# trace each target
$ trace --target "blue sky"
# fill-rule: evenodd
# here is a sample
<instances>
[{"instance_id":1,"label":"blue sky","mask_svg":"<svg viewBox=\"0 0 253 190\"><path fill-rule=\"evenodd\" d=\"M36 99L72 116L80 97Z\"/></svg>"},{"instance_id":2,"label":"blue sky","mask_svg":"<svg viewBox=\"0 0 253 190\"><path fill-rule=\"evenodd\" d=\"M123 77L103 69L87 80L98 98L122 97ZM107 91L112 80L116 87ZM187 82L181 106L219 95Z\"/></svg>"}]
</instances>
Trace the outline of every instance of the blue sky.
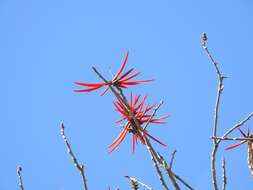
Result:
<instances>
[{"instance_id":1,"label":"blue sky","mask_svg":"<svg viewBox=\"0 0 253 190\"><path fill-rule=\"evenodd\" d=\"M1 68L0 72L1 93L0 174L0 190L17 189L16 165L22 165L25 189L60 189L64 190L81 189L81 181L78 173L72 164L59 133L59 124L62 120L66 126L66 133L78 158L86 167L89 189L107 189L109 184L113 189L118 186L122 189L129 189L128 181L122 176L127 175L134 176L156 189L161 189L147 152L140 144L135 154L131 154L130 137L126 138L119 149L111 154L107 154L107 147L120 131L114 122L119 116L112 107L112 94L100 98L98 93L86 94L77 94L72 91L78 87L73 85L74 80L88 82L99 81L91 69L92 64L109 77L109 67L114 73L118 70L126 51L130 52L127 68L133 67L142 72L141 78L156 78L153 83L131 88L134 93L149 95L149 102L159 102L162 98L165 102L158 114L169 114L173 116L168 119L168 124L160 126L150 126L150 132L167 144L167 149L153 144L167 159L174 148L177 152L174 168L177 173L197 189L211 189L210 166L211 136L214 103L216 94L216 75L201 47L201 33L207 32L209 39L208 47L219 63L222 70L229 77L226 82L221 104L219 135L253 111L252 68L252 45L253 41L252 34L253 3L249 0L233 1L183 1L149 0L132 1L98 1L72 0L39 1L25 0L21 1L9 0L1 0L0 5L0 56ZM222 155L227 159L228 189L250 189L253 181L247 168L245 146L226 152L221 150L230 143L226 142L221 147L218 157L219 172ZM253 126L253 122L249 121L246 126ZM240 136L237 131L231 136Z\"/></svg>"}]
</instances>

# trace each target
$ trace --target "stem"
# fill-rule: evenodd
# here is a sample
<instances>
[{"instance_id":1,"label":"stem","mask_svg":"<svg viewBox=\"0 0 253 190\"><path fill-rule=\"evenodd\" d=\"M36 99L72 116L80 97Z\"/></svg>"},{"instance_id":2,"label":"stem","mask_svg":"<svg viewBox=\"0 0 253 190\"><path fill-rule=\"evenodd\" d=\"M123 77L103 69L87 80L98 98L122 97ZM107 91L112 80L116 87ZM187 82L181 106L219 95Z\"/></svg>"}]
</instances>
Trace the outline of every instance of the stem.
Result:
<instances>
[{"instance_id":1,"label":"stem","mask_svg":"<svg viewBox=\"0 0 253 190\"><path fill-rule=\"evenodd\" d=\"M22 167L20 166L18 166L17 169L18 182L19 188L20 190L24 190L23 182L21 172L22 174Z\"/></svg>"},{"instance_id":2,"label":"stem","mask_svg":"<svg viewBox=\"0 0 253 190\"><path fill-rule=\"evenodd\" d=\"M83 187L84 190L85 190L89 189L87 187L87 182L84 172L84 165L80 164L77 159L73 152L71 147L69 143L65 134L65 128L63 123L61 123L60 126L61 135L64 142L67 148L68 153L70 156L72 160L74 165L77 169L78 170L80 175L81 175Z\"/></svg>"}]
</instances>

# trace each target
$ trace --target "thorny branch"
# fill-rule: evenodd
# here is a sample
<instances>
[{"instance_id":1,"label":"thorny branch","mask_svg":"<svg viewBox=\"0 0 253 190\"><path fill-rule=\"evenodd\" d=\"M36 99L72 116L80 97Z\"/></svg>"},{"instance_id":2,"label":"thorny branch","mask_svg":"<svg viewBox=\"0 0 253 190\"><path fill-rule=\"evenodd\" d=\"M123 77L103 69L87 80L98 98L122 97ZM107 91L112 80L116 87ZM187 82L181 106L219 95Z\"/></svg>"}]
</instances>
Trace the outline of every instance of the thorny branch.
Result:
<instances>
[{"instance_id":1,"label":"thorny branch","mask_svg":"<svg viewBox=\"0 0 253 190\"><path fill-rule=\"evenodd\" d=\"M134 177L128 176L124 176L130 180L130 182L132 182L136 183L140 185L146 189L148 190L152 190L154 189L144 183L138 180Z\"/></svg>"},{"instance_id":2,"label":"thorny branch","mask_svg":"<svg viewBox=\"0 0 253 190\"><path fill-rule=\"evenodd\" d=\"M226 162L224 158L223 157L222 164L222 190L226 190L227 181L226 170Z\"/></svg>"},{"instance_id":3,"label":"thorny branch","mask_svg":"<svg viewBox=\"0 0 253 190\"><path fill-rule=\"evenodd\" d=\"M18 166L17 169L18 182L19 188L20 190L24 190L23 182L21 172L22 174L22 167L20 166Z\"/></svg>"},{"instance_id":4,"label":"thorny branch","mask_svg":"<svg viewBox=\"0 0 253 190\"><path fill-rule=\"evenodd\" d=\"M203 33L202 38L202 46L211 62L213 64L218 77L218 87L216 101L214 111L214 117L213 136L216 137L217 135L218 123L218 119L220 106L220 102L221 96L223 89L223 81L225 77L223 75L220 70L218 66L218 64L214 59L210 53L206 45L207 43L207 37L206 33ZM211 164L212 180L214 188L214 190L218 190L219 189L218 186L216 170L216 155L219 145L219 144L216 139L213 139L213 149L211 155Z\"/></svg>"},{"instance_id":5,"label":"thorny branch","mask_svg":"<svg viewBox=\"0 0 253 190\"><path fill-rule=\"evenodd\" d=\"M76 167L80 174L82 179L83 189L85 190L89 189L87 187L87 182L84 172L84 165L80 164L77 159L73 152L71 147L69 143L65 134L65 128L63 123L61 123L60 126L61 135L64 142L66 144L67 150L72 160L75 167Z\"/></svg>"},{"instance_id":6,"label":"thorny branch","mask_svg":"<svg viewBox=\"0 0 253 190\"><path fill-rule=\"evenodd\" d=\"M216 100L214 112L214 122L212 140L213 138L213 149L211 155L211 163L212 179L214 190L219 190L218 185L216 171L216 154L218 150L220 142L223 140L241 140L238 138L228 138L226 137L236 129L243 125L249 120L250 120L253 115L253 113L250 114L245 118L238 123L236 124L224 134L221 138L217 136L218 124L218 120L220 104L221 95L224 87L223 85L223 81L226 77L222 74L218 66L218 64L214 59L210 53L206 45L207 43L207 37L206 33L203 33L202 38L202 46L211 62L213 64L218 77L218 87ZM244 140L247 138L243 139ZM225 165L225 160L224 163Z\"/></svg>"}]
</instances>

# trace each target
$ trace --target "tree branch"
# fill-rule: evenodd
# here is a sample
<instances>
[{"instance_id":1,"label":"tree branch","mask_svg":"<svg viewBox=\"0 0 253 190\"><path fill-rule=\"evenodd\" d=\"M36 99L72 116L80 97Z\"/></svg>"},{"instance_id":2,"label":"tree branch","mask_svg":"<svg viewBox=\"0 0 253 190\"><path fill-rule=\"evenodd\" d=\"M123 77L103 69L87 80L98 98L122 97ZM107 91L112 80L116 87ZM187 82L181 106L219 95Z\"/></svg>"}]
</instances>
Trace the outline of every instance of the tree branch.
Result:
<instances>
[{"instance_id":1,"label":"tree branch","mask_svg":"<svg viewBox=\"0 0 253 190\"><path fill-rule=\"evenodd\" d=\"M18 166L17 169L18 182L19 188L20 190L24 190L23 182L21 172L22 174L22 167L20 166Z\"/></svg>"},{"instance_id":2,"label":"tree branch","mask_svg":"<svg viewBox=\"0 0 253 190\"><path fill-rule=\"evenodd\" d=\"M150 187L144 183L138 180L134 177L128 176L124 176L127 178L132 182L136 183L140 185L146 189L148 190L152 190L154 189Z\"/></svg>"},{"instance_id":3,"label":"tree branch","mask_svg":"<svg viewBox=\"0 0 253 190\"><path fill-rule=\"evenodd\" d=\"M225 133L222 137L223 138L225 138L235 130L242 126L243 125L249 120L253 117L253 112L251 113L242 120L236 124Z\"/></svg>"},{"instance_id":4,"label":"tree branch","mask_svg":"<svg viewBox=\"0 0 253 190\"><path fill-rule=\"evenodd\" d=\"M222 164L222 190L226 190L227 181L226 170L226 162L224 158L223 157Z\"/></svg>"},{"instance_id":5,"label":"tree branch","mask_svg":"<svg viewBox=\"0 0 253 190\"><path fill-rule=\"evenodd\" d=\"M248 142L248 159L247 157L248 161L248 167L251 173L251 174L253 178L253 155L252 142Z\"/></svg>"},{"instance_id":6,"label":"tree branch","mask_svg":"<svg viewBox=\"0 0 253 190\"><path fill-rule=\"evenodd\" d=\"M213 133L213 137L216 137L217 135L218 125L218 121L220 105L220 101L222 92L224 87L223 86L223 81L225 77L222 74L218 66L218 64L214 59L208 49L206 45L207 43L207 37L206 33L203 33L202 38L202 46L206 53L209 59L214 66L216 72L218 77L218 85L217 94L214 111L214 118ZM213 149L211 155L211 165L212 181L214 188L214 190L218 190L219 189L218 186L216 170L216 155L218 150L219 144L216 139L213 139Z\"/></svg>"},{"instance_id":7,"label":"tree branch","mask_svg":"<svg viewBox=\"0 0 253 190\"><path fill-rule=\"evenodd\" d=\"M223 141L253 141L253 138L245 138L237 137L233 138L223 137L211 137L211 139L216 139L220 141L218 142Z\"/></svg>"},{"instance_id":8,"label":"tree branch","mask_svg":"<svg viewBox=\"0 0 253 190\"><path fill-rule=\"evenodd\" d=\"M60 132L63 140L67 148L68 153L70 156L72 160L74 165L77 169L78 170L80 175L81 175L83 187L84 190L85 190L89 189L87 187L87 182L84 172L84 165L80 164L77 159L73 152L71 147L69 143L65 134L65 128L63 123L61 123L60 126Z\"/></svg>"},{"instance_id":9,"label":"tree branch","mask_svg":"<svg viewBox=\"0 0 253 190\"><path fill-rule=\"evenodd\" d=\"M176 181L172 172L170 168L167 164L167 163L162 156L158 153L159 157L159 158L162 162L162 166L166 172L173 185L176 190L180 190L180 188Z\"/></svg>"}]
</instances>

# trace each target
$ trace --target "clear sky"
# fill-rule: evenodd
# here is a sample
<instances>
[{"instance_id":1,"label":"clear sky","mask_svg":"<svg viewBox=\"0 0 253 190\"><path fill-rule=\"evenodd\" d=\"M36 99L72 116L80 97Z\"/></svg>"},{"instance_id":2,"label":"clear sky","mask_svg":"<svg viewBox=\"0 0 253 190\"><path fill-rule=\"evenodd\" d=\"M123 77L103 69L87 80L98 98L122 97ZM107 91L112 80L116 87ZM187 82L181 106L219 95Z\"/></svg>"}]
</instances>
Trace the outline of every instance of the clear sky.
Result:
<instances>
[{"instance_id":1,"label":"clear sky","mask_svg":"<svg viewBox=\"0 0 253 190\"><path fill-rule=\"evenodd\" d=\"M133 67L142 72L141 79L155 78L154 82L130 89L137 94L149 94L149 102L159 102L162 98L165 102L158 114L162 115L167 113L171 115L166 125L150 126L150 132L169 146L164 148L156 144L153 145L168 158L173 149L177 149L177 153L174 168L179 175L197 189L211 189L210 160L211 143L210 139L213 122L213 111L217 84L216 75L212 66L201 48L201 33L208 32L210 50L218 61L224 74L229 77L225 82L224 93L222 97L220 119L221 129L217 132L221 135L229 128L253 111L252 91L253 71L252 45L253 41L253 4L251 0L231 1L180 0L176 1L162 0L153 1L147 0L129 1L45 0L41 1L29 0L0 0L0 63L1 103L0 112L1 116L0 151L0 190L17 189L16 165L22 165L25 189L48 190L77 190L82 188L79 175L72 163L60 136L59 125L62 120L66 125L66 133L79 160L85 164L89 189L106 189L109 185L113 188L130 189L128 182L123 176L128 175L134 176L156 189L160 189L159 182L147 152L143 146L139 144L135 154L131 154L131 140L128 136L118 150L109 155L107 148L120 131L114 122L120 116L112 107L112 94L100 97L98 92L90 94L77 94L72 91L78 88L72 83L76 81L95 82L99 80L91 70L91 65L95 66L109 78L109 68L115 73L118 69L127 50L130 52L127 68ZM222 150L231 143L226 142L221 147L218 157L218 171L221 171L221 156L227 158L228 189L235 189L251 190L252 180L247 167L245 146L226 152ZM253 127L253 121L249 121L246 126ZM240 136L237 131L232 136Z\"/></svg>"}]
</instances>

